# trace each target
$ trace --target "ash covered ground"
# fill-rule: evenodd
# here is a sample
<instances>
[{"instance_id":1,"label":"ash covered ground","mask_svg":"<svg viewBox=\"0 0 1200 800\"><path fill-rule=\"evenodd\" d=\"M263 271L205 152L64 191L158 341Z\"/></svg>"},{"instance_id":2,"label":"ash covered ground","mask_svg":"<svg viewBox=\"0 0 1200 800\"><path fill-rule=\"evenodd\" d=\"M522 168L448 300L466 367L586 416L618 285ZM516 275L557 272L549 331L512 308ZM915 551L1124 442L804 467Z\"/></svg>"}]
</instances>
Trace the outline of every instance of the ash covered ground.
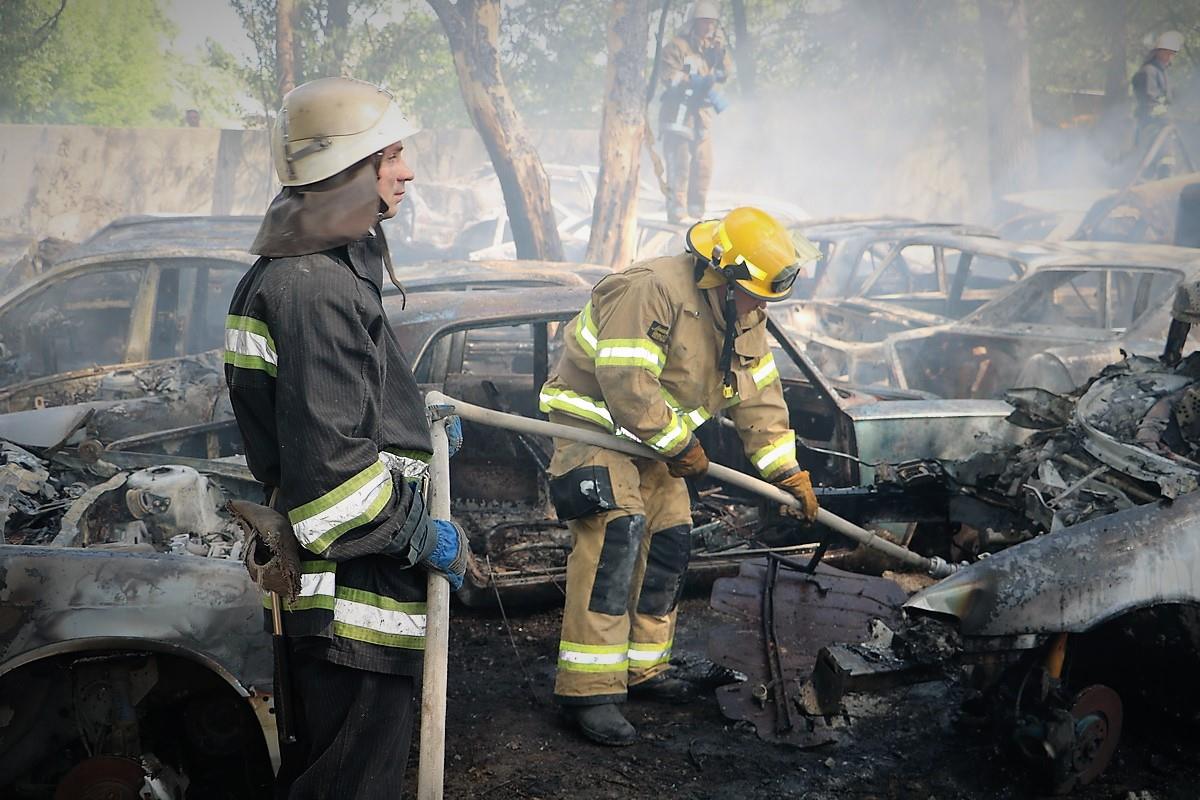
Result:
<instances>
[{"instance_id":1,"label":"ash covered ground","mask_svg":"<svg viewBox=\"0 0 1200 800\"><path fill-rule=\"evenodd\" d=\"M988 735L958 721L963 690L948 679L897 689L852 702L851 736L846 743L808 751L765 743L751 729L724 719L711 693L689 707L634 701L625 710L642 737L629 748L604 748L577 737L552 703L551 692L561 610L508 613L520 665L502 617L459 609L453 610L448 701L446 796L458 798L790 798L810 800L946 800L976 798L1003 800L1044 797L1033 778ZM1200 793L1200 740L1145 720L1127 720L1127 729L1112 765L1097 782L1070 795L1079 800L1194 800ZM733 619L708 607L706 594L682 602L676 652L703 655L708 631Z\"/></svg>"}]
</instances>

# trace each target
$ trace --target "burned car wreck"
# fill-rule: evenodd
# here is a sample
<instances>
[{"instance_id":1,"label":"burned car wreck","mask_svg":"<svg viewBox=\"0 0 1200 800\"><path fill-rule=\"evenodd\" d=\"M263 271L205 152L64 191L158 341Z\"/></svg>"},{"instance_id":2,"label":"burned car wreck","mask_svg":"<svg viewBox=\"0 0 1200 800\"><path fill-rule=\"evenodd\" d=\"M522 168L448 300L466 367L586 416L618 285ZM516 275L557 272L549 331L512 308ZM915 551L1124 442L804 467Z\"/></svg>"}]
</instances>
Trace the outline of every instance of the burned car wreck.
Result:
<instances>
[{"instance_id":1,"label":"burned car wreck","mask_svg":"<svg viewBox=\"0 0 1200 800\"><path fill-rule=\"evenodd\" d=\"M717 583L712 602L758 623L713 633L708 651L720 664L737 665L750 675L749 685L722 689L722 708L730 718L751 720L765 738L810 747L844 739L854 697L909 683L953 677L965 690L962 719L992 736L1029 764L1034 782L1060 795L1097 779L1112 761L1130 705L1157 730L1196 722L1191 687L1200 629L1195 533L1200 512L1197 411L1200 353L1179 357L1196 316L1195 288L1186 285L1176 294L1171 335L1161 357L1129 356L1065 396L1027 388L1009 392L1012 424L1030 432L1024 441L1000 446L981 437L978 452L962 459L879 466L877 484L920 496L954 522L947 539L916 542L963 563L962 569L905 600L898 584L811 563L746 563L737 578Z\"/></svg>"}]
</instances>

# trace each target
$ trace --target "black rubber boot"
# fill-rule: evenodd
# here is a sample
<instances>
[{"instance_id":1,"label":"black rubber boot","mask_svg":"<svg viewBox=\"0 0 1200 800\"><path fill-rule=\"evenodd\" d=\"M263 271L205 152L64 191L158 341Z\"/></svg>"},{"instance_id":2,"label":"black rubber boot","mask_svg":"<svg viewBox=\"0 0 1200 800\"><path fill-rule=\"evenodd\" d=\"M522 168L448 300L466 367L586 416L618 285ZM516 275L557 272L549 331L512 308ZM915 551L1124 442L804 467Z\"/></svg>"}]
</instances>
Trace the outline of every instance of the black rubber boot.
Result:
<instances>
[{"instance_id":1,"label":"black rubber boot","mask_svg":"<svg viewBox=\"0 0 1200 800\"><path fill-rule=\"evenodd\" d=\"M645 681L627 686L630 698L644 699L676 704L685 704L696 700L696 692L691 683L671 676L668 672L663 672Z\"/></svg>"},{"instance_id":2,"label":"black rubber boot","mask_svg":"<svg viewBox=\"0 0 1200 800\"><path fill-rule=\"evenodd\" d=\"M567 707L566 711L587 738L604 745L615 746L626 746L635 743L638 738L636 730L624 717L616 704L606 703L598 705L576 706Z\"/></svg>"}]
</instances>

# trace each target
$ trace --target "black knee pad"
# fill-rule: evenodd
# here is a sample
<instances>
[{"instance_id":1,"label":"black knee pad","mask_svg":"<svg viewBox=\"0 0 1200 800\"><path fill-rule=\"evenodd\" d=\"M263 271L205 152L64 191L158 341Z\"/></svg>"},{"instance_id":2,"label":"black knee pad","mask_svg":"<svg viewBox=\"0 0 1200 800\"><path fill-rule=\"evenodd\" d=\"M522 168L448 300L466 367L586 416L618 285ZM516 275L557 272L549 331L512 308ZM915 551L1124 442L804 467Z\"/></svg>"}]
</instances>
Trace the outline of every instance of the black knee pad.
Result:
<instances>
[{"instance_id":1,"label":"black knee pad","mask_svg":"<svg viewBox=\"0 0 1200 800\"><path fill-rule=\"evenodd\" d=\"M615 498L609 471L607 467L589 464L571 470L563 475L550 479L549 488L551 499L560 520L567 521L618 508Z\"/></svg>"},{"instance_id":2,"label":"black knee pad","mask_svg":"<svg viewBox=\"0 0 1200 800\"><path fill-rule=\"evenodd\" d=\"M613 519L607 524L589 604L589 611L614 616L627 614L633 574L637 562L641 541L645 534L646 520L643 515L629 515Z\"/></svg>"},{"instance_id":3,"label":"black knee pad","mask_svg":"<svg viewBox=\"0 0 1200 800\"><path fill-rule=\"evenodd\" d=\"M652 535L650 542L647 564L643 580L637 609L639 613L661 616L670 613L676 606L683 588L683 579L690 559L691 525L682 525L663 530Z\"/></svg>"}]
</instances>

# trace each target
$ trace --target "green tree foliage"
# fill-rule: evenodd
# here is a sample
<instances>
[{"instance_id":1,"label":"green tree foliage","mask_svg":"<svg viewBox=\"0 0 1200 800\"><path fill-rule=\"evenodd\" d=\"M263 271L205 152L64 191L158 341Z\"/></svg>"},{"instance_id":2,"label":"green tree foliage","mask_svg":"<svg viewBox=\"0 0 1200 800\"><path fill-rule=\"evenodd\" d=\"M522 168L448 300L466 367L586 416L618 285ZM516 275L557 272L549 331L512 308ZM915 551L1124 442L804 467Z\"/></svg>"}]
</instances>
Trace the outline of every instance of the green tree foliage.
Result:
<instances>
[{"instance_id":1,"label":"green tree foliage","mask_svg":"<svg viewBox=\"0 0 1200 800\"><path fill-rule=\"evenodd\" d=\"M0 76L0 122L61 123L126 126L179 123L180 111L173 104L172 64L164 47L175 31L155 0L6 0L0 4Z\"/></svg>"}]
</instances>

